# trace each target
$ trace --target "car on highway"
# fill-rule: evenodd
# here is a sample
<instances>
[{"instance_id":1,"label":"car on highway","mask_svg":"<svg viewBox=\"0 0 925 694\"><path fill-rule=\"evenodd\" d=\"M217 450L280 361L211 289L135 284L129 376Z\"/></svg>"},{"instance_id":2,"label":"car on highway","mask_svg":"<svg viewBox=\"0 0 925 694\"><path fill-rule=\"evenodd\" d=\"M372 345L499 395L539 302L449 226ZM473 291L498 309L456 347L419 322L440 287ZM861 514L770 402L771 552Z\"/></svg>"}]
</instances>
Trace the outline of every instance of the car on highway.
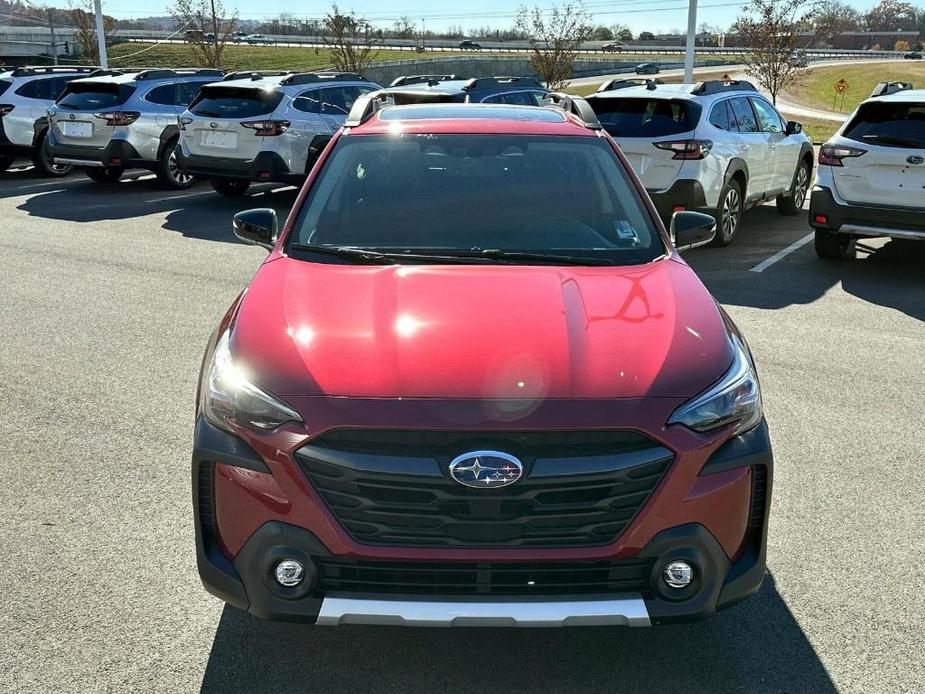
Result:
<instances>
[{"instance_id":1,"label":"car on highway","mask_svg":"<svg viewBox=\"0 0 925 694\"><path fill-rule=\"evenodd\" d=\"M815 232L815 250L821 258L838 259L854 257L857 238L886 237L925 241L925 89L914 89L911 83L891 82L878 85L873 92L847 119L840 129L819 149L817 178L810 197L809 221Z\"/></svg>"},{"instance_id":2,"label":"car on highway","mask_svg":"<svg viewBox=\"0 0 925 694\"><path fill-rule=\"evenodd\" d=\"M272 45L276 43L274 39L268 36L261 34L250 34L245 37L244 41L250 45Z\"/></svg>"},{"instance_id":3,"label":"car on highway","mask_svg":"<svg viewBox=\"0 0 925 694\"><path fill-rule=\"evenodd\" d=\"M119 180L126 170L141 168L155 172L163 186L175 189L189 188L194 179L180 170L176 154L179 132L177 118L197 95L201 87L222 77L221 70L194 68L183 69L158 68L141 70L106 70L68 83L64 91L48 111L49 128L48 148L55 165L82 167L89 178L100 183L112 183Z\"/></svg>"},{"instance_id":4,"label":"car on highway","mask_svg":"<svg viewBox=\"0 0 925 694\"><path fill-rule=\"evenodd\" d=\"M637 65L634 70L636 74L660 74L660 67L659 63L649 62L647 63L642 63Z\"/></svg>"},{"instance_id":5,"label":"car on highway","mask_svg":"<svg viewBox=\"0 0 925 694\"><path fill-rule=\"evenodd\" d=\"M628 47L624 44L615 42L610 42L612 43L607 43L601 46L600 50L604 52L623 52Z\"/></svg>"},{"instance_id":6,"label":"car on highway","mask_svg":"<svg viewBox=\"0 0 925 694\"><path fill-rule=\"evenodd\" d=\"M918 51L912 51L904 54L904 59L919 60L923 59L923 54Z\"/></svg>"},{"instance_id":7,"label":"car on highway","mask_svg":"<svg viewBox=\"0 0 925 694\"><path fill-rule=\"evenodd\" d=\"M781 214L794 215L800 211L809 191L814 157L811 141L802 131L801 123L786 120L749 82L712 80L693 84L660 84L650 81L645 85L595 93L587 98L605 129L615 138L665 220L678 210L698 210L713 215L719 226L714 245L728 245L736 235L745 209L774 199Z\"/></svg>"},{"instance_id":8,"label":"car on highway","mask_svg":"<svg viewBox=\"0 0 925 694\"><path fill-rule=\"evenodd\" d=\"M418 75L397 77L389 87L380 91L380 97L389 99L392 103L400 105L415 103L495 103L536 106L541 104L548 91L539 81L531 77L498 76L494 77L462 78L455 75Z\"/></svg>"},{"instance_id":9,"label":"car on highway","mask_svg":"<svg viewBox=\"0 0 925 694\"><path fill-rule=\"evenodd\" d=\"M98 68L91 67L61 66L24 66L0 72L0 172L8 169L18 157L32 160L37 172L44 176L55 177L68 175L72 170L71 165L55 163L49 151L47 112L58 96L72 80L85 77Z\"/></svg>"},{"instance_id":10,"label":"car on highway","mask_svg":"<svg viewBox=\"0 0 925 694\"><path fill-rule=\"evenodd\" d=\"M269 256L220 321L204 354L196 411L192 472L195 537L199 574L208 591L256 616L327 624L360 623L436 626L646 625L702 619L755 593L763 581L773 462L756 369L744 339L677 250L709 241L716 225L711 217L690 211L676 213L667 232L625 158L582 100L556 95L560 107L465 104L386 105L371 96L360 97L322 155L281 229L273 209L241 211L233 219L237 238L267 249Z\"/></svg>"},{"instance_id":11,"label":"car on highway","mask_svg":"<svg viewBox=\"0 0 925 694\"><path fill-rule=\"evenodd\" d=\"M229 39L234 43L240 43L245 41L248 35L247 32L241 31L234 31L229 35Z\"/></svg>"},{"instance_id":12,"label":"car on highway","mask_svg":"<svg viewBox=\"0 0 925 694\"><path fill-rule=\"evenodd\" d=\"M482 46L478 43L474 41L470 40L464 40L458 43L458 48L461 50L481 50Z\"/></svg>"},{"instance_id":13,"label":"car on highway","mask_svg":"<svg viewBox=\"0 0 925 694\"><path fill-rule=\"evenodd\" d=\"M355 73L333 72L269 73L241 72L228 74L223 81L206 85L179 118L180 144L177 157L181 170L188 175L209 179L217 192L227 196L244 195L253 182L301 183L310 170L316 157L332 134L341 126L355 100L361 95L379 89L379 85Z\"/></svg>"}]
</instances>

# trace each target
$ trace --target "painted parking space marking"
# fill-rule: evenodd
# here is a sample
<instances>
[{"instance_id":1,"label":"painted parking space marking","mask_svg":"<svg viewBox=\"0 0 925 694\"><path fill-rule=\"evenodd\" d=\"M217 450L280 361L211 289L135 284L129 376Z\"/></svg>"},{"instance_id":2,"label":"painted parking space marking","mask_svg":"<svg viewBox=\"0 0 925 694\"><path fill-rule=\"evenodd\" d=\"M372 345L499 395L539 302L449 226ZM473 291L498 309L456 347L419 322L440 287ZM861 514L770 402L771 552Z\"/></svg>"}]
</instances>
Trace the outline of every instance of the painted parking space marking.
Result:
<instances>
[{"instance_id":1,"label":"painted parking space marking","mask_svg":"<svg viewBox=\"0 0 925 694\"><path fill-rule=\"evenodd\" d=\"M750 271L759 273L765 270L808 243L814 239L814 233L810 233L802 238L774 254L754 267L750 268Z\"/></svg>"}]
</instances>

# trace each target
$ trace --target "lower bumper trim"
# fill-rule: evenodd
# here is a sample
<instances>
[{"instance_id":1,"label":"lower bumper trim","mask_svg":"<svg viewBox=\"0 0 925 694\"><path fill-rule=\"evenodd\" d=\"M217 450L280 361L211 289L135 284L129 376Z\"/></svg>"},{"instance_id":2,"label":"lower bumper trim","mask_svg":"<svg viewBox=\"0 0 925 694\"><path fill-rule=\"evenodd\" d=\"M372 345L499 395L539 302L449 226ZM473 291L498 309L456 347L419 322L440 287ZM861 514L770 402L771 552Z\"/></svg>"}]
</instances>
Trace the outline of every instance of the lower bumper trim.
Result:
<instances>
[{"instance_id":1,"label":"lower bumper trim","mask_svg":"<svg viewBox=\"0 0 925 694\"><path fill-rule=\"evenodd\" d=\"M324 597L316 624L323 625L359 624L434 627L484 626L541 627L620 625L636 627L651 625L644 599L638 595L629 594L617 599L545 601L439 601L353 598L330 596Z\"/></svg>"},{"instance_id":2,"label":"lower bumper trim","mask_svg":"<svg viewBox=\"0 0 925 694\"><path fill-rule=\"evenodd\" d=\"M843 224L837 231L837 233L851 234L855 235L871 237L879 237L883 236L897 238L919 240L925 240L925 230L918 231L853 224Z\"/></svg>"}]
</instances>

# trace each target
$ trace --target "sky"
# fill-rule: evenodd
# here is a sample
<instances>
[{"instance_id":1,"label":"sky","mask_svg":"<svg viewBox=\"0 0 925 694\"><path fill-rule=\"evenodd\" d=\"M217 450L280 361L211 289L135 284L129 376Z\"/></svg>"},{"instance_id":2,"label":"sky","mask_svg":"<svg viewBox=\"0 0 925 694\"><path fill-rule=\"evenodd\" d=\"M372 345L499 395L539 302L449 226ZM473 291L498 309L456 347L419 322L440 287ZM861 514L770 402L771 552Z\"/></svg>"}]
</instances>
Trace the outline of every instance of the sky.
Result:
<instances>
[{"instance_id":1,"label":"sky","mask_svg":"<svg viewBox=\"0 0 925 694\"><path fill-rule=\"evenodd\" d=\"M523 4L550 7L556 0L486 0L469 0L453 2L442 0L338 0L342 10L353 9L380 26L390 26L397 17L407 15L419 23L424 20L428 29L440 30L459 24L466 30L487 25L506 27L511 25L518 8ZM595 24L628 24L636 35L641 31L664 32L687 27L687 0L585 0L585 7L593 16ZM300 18L320 17L330 8L330 2L294 3L290 0L223 0L227 10L237 9L241 19L256 19L271 18L285 11ZM130 18L166 14L171 0L103 0L103 12L121 18ZM750 3L741 0L699 0L698 22L725 27L733 23L743 7ZM847 0L851 4L864 12L878 0Z\"/></svg>"}]
</instances>

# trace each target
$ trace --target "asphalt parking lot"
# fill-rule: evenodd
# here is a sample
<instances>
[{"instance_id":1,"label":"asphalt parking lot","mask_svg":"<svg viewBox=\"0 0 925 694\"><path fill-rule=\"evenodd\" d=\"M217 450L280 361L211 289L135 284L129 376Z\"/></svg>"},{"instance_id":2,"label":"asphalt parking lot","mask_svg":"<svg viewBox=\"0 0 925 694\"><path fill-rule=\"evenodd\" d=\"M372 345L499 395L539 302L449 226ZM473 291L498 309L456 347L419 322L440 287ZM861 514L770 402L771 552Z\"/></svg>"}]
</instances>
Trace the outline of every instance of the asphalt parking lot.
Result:
<instances>
[{"instance_id":1,"label":"asphalt parking lot","mask_svg":"<svg viewBox=\"0 0 925 694\"><path fill-rule=\"evenodd\" d=\"M195 566L189 493L189 462L195 382L204 345L216 322L264 257L263 251L234 242L229 225L232 212L261 205L288 211L296 190L260 191L236 202L217 196L206 183L180 193L161 190L152 175L99 186L78 173L62 180L39 179L26 169L0 175L0 457L6 482L0 486L0 692L362 692L366 691L593 692L922 692L925 688L925 597L920 570L925 549L925 244L874 241L851 263L818 262L810 242L781 257L780 253L809 234L805 217L780 217L770 205L748 213L737 241L726 249L695 249L687 258L746 334L759 367L777 461L767 577L761 594L705 623L650 629L483 630L408 630L360 627L321 628L260 622L225 606L201 590Z\"/></svg>"}]
</instances>

